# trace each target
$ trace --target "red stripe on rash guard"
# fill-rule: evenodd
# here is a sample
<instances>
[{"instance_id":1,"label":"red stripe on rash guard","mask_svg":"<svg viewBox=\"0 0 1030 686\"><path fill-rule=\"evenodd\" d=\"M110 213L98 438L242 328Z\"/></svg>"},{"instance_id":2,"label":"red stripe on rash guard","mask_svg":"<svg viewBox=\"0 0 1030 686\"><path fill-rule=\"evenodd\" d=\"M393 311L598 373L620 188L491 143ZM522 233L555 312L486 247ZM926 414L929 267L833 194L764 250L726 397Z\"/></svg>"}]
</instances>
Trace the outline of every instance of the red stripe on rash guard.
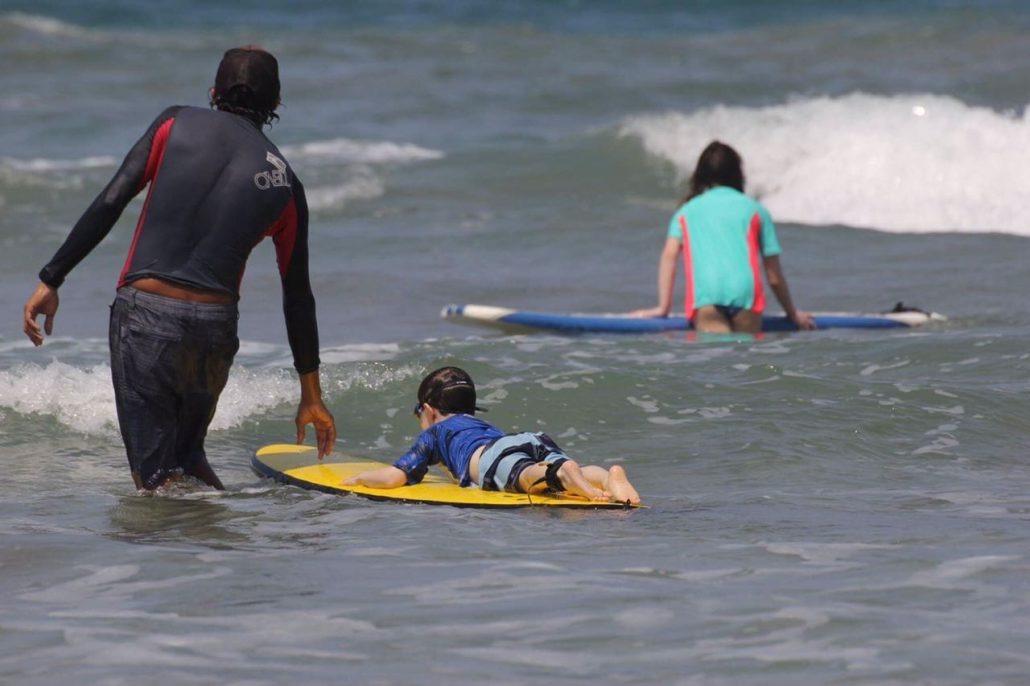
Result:
<instances>
[{"instance_id":1,"label":"red stripe on rash guard","mask_svg":"<svg viewBox=\"0 0 1030 686\"><path fill-rule=\"evenodd\" d=\"M285 278L291 262L298 229L296 204L292 196L279 218L272 226L266 234L272 236L275 244L277 260L281 277Z\"/></svg>"},{"instance_id":2,"label":"red stripe on rash guard","mask_svg":"<svg viewBox=\"0 0 1030 686\"><path fill-rule=\"evenodd\" d=\"M688 226L685 218L682 214L679 219L683 238L682 243L682 247L685 271L685 302L684 300L686 318L692 321L696 313L695 307L692 259L690 247Z\"/></svg>"},{"instance_id":3,"label":"red stripe on rash guard","mask_svg":"<svg viewBox=\"0 0 1030 686\"><path fill-rule=\"evenodd\" d=\"M281 277L284 279L291 261L293 249L295 244L297 227L297 217L295 201L292 197L280 215L269 227L264 233L259 236L252 247L256 247L265 237L271 236L275 244L277 261ZM237 280L237 290L241 286L245 271L246 263L244 263Z\"/></svg>"},{"instance_id":4,"label":"red stripe on rash guard","mask_svg":"<svg viewBox=\"0 0 1030 686\"><path fill-rule=\"evenodd\" d=\"M162 162L165 151L168 138L175 120L174 116L163 123L156 132L153 140L145 169L145 173L140 185L139 190L143 189L147 183L156 178L157 172Z\"/></svg>"},{"instance_id":5,"label":"red stripe on rash guard","mask_svg":"<svg viewBox=\"0 0 1030 686\"><path fill-rule=\"evenodd\" d=\"M137 192L141 191L149 182L151 184L136 226L127 257L117 283L119 288L125 285L125 278L130 270L137 244L143 227L145 223L150 201L156 182L158 172L162 163L170 133L175 120L174 117L164 122L155 133L149 153L144 175Z\"/></svg>"},{"instance_id":6,"label":"red stripe on rash guard","mask_svg":"<svg viewBox=\"0 0 1030 686\"><path fill-rule=\"evenodd\" d=\"M760 257L761 251L760 246L761 218L757 211L752 218L748 233L748 242L749 256L754 285L752 311L759 314L764 311L765 301L763 282L760 267Z\"/></svg>"}]
</instances>

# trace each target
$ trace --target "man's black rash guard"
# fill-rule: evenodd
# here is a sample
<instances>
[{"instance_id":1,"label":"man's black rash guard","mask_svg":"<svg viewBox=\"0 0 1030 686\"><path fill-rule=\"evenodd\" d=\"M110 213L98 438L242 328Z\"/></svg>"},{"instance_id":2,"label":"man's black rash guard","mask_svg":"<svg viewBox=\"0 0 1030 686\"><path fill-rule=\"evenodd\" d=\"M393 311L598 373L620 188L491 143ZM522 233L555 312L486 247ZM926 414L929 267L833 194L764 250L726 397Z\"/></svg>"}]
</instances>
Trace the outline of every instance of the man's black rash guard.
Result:
<instances>
[{"instance_id":1,"label":"man's black rash guard","mask_svg":"<svg viewBox=\"0 0 1030 686\"><path fill-rule=\"evenodd\" d=\"M77 222L64 244L38 275L43 282L57 289L66 276L109 232L130 200L150 184L118 286L149 276L200 289L225 293L237 297L249 252L266 236L273 237L282 281L284 310L289 341L298 373L305 374L319 367L317 322L308 269L308 211L303 187L274 144L248 118L225 112L175 106L164 110L130 151L115 176Z\"/></svg>"}]
</instances>

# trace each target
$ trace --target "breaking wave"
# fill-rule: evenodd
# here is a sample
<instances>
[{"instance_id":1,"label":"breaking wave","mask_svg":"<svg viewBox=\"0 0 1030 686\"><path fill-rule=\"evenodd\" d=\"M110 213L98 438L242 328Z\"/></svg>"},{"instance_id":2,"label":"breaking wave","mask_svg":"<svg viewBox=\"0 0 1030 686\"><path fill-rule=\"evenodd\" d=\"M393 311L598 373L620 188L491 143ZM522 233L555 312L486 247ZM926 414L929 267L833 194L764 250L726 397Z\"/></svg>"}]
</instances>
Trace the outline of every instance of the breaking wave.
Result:
<instances>
[{"instance_id":1,"label":"breaking wave","mask_svg":"<svg viewBox=\"0 0 1030 686\"><path fill-rule=\"evenodd\" d=\"M967 105L951 97L928 95L881 96L858 93L845 96L798 99L779 105L755 108L720 106L689 113L652 114L630 117L620 125L619 135L638 138L648 153L672 162L682 182L689 176L702 148L716 137L736 147L744 158L749 191L759 197L779 220L816 225L838 224L896 232L1000 232L1030 236L1030 227L1020 212L1026 196L1025 171L1030 163L1030 116Z\"/></svg>"}]
</instances>

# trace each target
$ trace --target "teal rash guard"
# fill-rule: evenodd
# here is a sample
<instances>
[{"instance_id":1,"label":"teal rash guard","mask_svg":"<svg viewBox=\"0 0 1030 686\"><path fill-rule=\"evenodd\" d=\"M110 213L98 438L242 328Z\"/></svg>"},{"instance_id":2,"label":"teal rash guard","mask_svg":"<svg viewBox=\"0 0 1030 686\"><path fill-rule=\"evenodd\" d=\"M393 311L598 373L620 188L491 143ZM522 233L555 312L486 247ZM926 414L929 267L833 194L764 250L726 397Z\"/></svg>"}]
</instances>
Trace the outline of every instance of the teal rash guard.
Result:
<instances>
[{"instance_id":1,"label":"teal rash guard","mask_svg":"<svg viewBox=\"0 0 1030 686\"><path fill-rule=\"evenodd\" d=\"M761 271L762 258L778 255L781 251L773 221L767 209L755 200L732 187L718 186L695 197L681 207L672 217L667 236L682 242L686 286L685 305L687 319L693 319L698 308L710 305L742 308L761 313L766 305Z\"/></svg>"}]
</instances>

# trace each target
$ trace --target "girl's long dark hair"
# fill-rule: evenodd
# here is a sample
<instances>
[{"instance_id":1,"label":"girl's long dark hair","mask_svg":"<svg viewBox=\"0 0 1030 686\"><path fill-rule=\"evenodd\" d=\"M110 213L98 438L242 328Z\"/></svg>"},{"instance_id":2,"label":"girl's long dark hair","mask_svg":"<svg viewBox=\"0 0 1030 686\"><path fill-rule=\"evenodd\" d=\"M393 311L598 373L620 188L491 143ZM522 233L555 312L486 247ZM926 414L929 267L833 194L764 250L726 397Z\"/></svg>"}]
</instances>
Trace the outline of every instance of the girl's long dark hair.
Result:
<instances>
[{"instance_id":1,"label":"girl's long dark hair","mask_svg":"<svg viewBox=\"0 0 1030 686\"><path fill-rule=\"evenodd\" d=\"M742 166L742 158L732 147L715 139L701 153L694 171L690 178L688 191L680 203L685 203L715 186L727 186L743 192L745 181Z\"/></svg>"}]
</instances>

